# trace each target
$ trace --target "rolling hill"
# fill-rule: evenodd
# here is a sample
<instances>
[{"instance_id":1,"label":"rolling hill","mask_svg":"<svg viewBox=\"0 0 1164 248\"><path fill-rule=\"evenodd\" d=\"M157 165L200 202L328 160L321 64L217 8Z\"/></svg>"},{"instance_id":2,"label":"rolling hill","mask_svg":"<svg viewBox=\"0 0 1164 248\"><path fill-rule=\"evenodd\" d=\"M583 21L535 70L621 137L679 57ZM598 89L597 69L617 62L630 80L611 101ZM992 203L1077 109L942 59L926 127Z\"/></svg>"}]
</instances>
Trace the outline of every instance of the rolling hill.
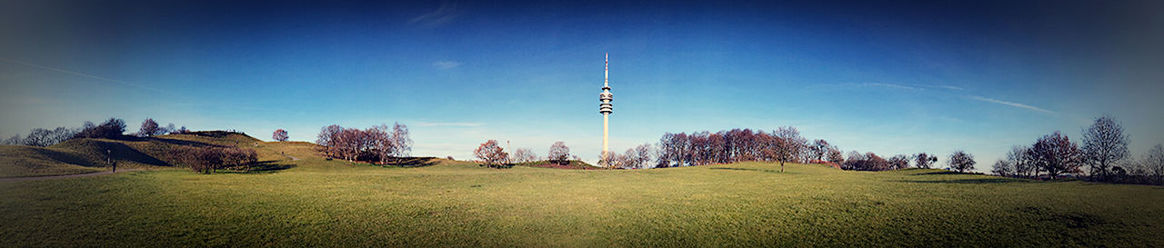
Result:
<instances>
[{"instance_id":1,"label":"rolling hill","mask_svg":"<svg viewBox=\"0 0 1164 248\"><path fill-rule=\"evenodd\" d=\"M111 164L107 159L117 162L119 168L138 168L157 169L174 167L175 163L168 155L174 150L194 147L217 146L235 146L247 148L256 148L265 143L245 134L221 131L204 131L187 134L173 134L154 137L127 137L123 139L93 139L89 138L73 139L47 147L19 146L0 146L0 178L13 177L64 175L97 172L111 169ZM270 159L272 155L268 152L261 153Z\"/></svg>"},{"instance_id":2,"label":"rolling hill","mask_svg":"<svg viewBox=\"0 0 1164 248\"><path fill-rule=\"evenodd\" d=\"M819 165L789 164L784 174L772 163L749 162L721 165L646 170L567 170L519 166L508 169L483 168L472 163L429 158L424 167L372 166L325 159L317 156L309 142L253 143L241 139L236 145L251 145L267 159L294 166L290 169L259 173L196 174L185 170L153 170L94 177L0 183L0 235L11 246L67 246L81 244L100 246L460 246L464 247L731 246L1164 246L1164 188L1154 186L1034 181L916 169L881 172L842 171ZM171 137L176 140L216 143L216 137Z\"/></svg>"}]
</instances>

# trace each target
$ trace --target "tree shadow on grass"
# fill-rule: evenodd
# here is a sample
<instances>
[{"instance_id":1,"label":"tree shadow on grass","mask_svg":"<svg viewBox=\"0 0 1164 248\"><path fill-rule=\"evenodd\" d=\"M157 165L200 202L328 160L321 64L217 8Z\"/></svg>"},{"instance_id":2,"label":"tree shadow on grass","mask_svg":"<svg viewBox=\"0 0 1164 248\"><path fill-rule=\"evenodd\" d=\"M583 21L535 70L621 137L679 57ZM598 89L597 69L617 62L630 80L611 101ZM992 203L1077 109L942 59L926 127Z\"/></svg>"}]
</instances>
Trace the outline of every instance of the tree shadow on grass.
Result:
<instances>
[{"instance_id":1,"label":"tree shadow on grass","mask_svg":"<svg viewBox=\"0 0 1164 248\"><path fill-rule=\"evenodd\" d=\"M1058 223L1070 228L1090 228L1101 225L1110 224L1122 225L1120 221L1109 220L1101 216L1082 212L1059 212L1048 208L1035 206L1016 208L1017 212L1032 216L1036 218L1040 221Z\"/></svg>"},{"instance_id":2,"label":"tree shadow on grass","mask_svg":"<svg viewBox=\"0 0 1164 248\"><path fill-rule=\"evenodd\" d=\"M382 165L386 167L401 167L406 168L421 167L425 167L435 165L439 163L438 159L434 157L405 157L401 158L396 158Z\"/></svg>"},{"instance_id":3,"label":"tree shadow on grass","mask_svg":"<svg viewBox=\"0 0 1164 248\"><path fill-rule=\"evenodd\" d=\"M160 137L146 137L128 136L124 136L117 139L117 140L137 142L144 142L155 141L172 145L184 146L201 147L222 147L224 146L201 142Z\"/></svg>"},{"instance_id":4,"label":"tree shadow on grass","mask_svg":"<svg viewBox=\"0 0 1164 248\"><path fill-rule=\"evenodd\" d=\"M779 170L759 169L743 168L721 167L713 167L709 169L718 170L727 170L748 171L752 171L769 173L786 174L790 172L780 172Z\"/></svg>"},{"instance_id":5,"label":"tree shadow on grass","mask_svg":"<svg viewBox=\"0 0 1164 248\"><path fill-rule=\"evenodd\" d=\"M960 179L938 180L900 180L896 182L917 183L924 183L947 184L990 184L1013 183L1032 183L1035 181L1021 179L1001 178L979 178L975 179Z\"/></svg>"},{"instance_id":6,"label":"tree shadow on grass","mask_svg":"<svg viewBox=\"0 0 1164 248\"><path fill-rule=\"evenodd\" d=\"M237 168L218 172L218 173L231 174L256 174L273 173L295 167L295 165L291 164L281 164L276 160L268 160L266 161L260 161L249 165L243 168Z\"/></svg>"},{"instance_id":7,"label":"tree shadow on grass","mask_svg":"<svg viewBox=\"0 0 1164 248\"><path fill-rule=\"evenodd\" d=\"M936 171L932 172L927 172L921 173L911 174L911 176L935 175L969 175L972 173L963 173L951 171Z\"/></svg>"},{"instance_id":8,"label":"tree shadow on grass","mask_svg":"<svg viewBox=\"0 0 1164 248\"><path fill-rule=\"evenodd\" d=\"M110 157L116 161L127 162L125 161L158 166L172 166L171 164L122 143L97 140L92 140L81 148L84 150L75 150L71 153L47 149L37 149L36 151L42 155L61 162L89 167L97 167L110 166L104 160ZM92 154L93 157L86 157L79 154Z\"/></svg>"}]
</instances>

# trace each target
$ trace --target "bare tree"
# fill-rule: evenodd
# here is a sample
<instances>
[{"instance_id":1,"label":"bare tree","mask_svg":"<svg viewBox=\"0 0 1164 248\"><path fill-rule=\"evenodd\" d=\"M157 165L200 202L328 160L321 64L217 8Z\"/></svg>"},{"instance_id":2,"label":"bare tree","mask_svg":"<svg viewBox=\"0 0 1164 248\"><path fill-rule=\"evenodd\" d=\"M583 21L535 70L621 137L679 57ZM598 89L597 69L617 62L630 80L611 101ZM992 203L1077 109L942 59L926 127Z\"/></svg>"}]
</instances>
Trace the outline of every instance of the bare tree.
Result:
<instances>
[{"instance_id":1,"label":"bare tree","mask_svg":"<svg viewBox=\"0 0 1164 248\"><path fill-rule=\"evenodd\" d=\"M1007 160L1002 160L1000 159L993 165L992 172L993 173L1000 176L1013 176L1015 173L1014 164Z\"/></svg>"},{"instance_id":2,"label":"bare tree","mask_svg":"<svg viewBox=\"0 0 1164 248\"><path fill-rule=\"evenodd\" d=\"M526 148L517 148L512 154L513 161L520 163L532 162L537 160L536 154L531 151L533 150Z\"/></svg>"},{"instance_id":3,"label":"bare tree","mask_svg":"<svg viewBox=\"0 0 1164 248\"><path fill-rule=\"evenodd\" d=\"M915 160L915 167L925 169L930 169L937 161L939 157L925 153L920 153L914 156Z\"/></svg>"},{"instance_id":4,"label":"bare tree","mask_svg":"<svg viewBox=\"0 0 1164 248\"><path fill-rule=\"evenodd\" d=\"M890 162L872 152L869 152L862 154L856 151L851 151L848 157L844 162L841 169L850 170L873 171L882 171L892 169Z\"/></svg>"},{"instance_id":5,"label":"bare tree","mask_svg":"<svg viewBox=\"0 0 1164 248\"><path fill-rule=\"evenodd\" d=\"M32 129L30 133L23 141L23 145L32 146L39 146L43 147L47 146L52 145L52 136L53 134L51 130L40 128Z\"/></svg>"},{"instance_id":6,"label":"bare tree","mask_svg":"<svg viewBox=\"0 0 1164 248\"><path fill-rule=\"evenodd\" d=\"M392 159L406 156L411 148L411 140L408 136L407 126L397 123L392 128L385 124L375 125L366 129L344 128L337 125L331 125L323 127L317 137L316 142L327 157L344 159L352 162L361 161L375 162L386 164Z\"/></svg>"},{"instance_id":7,"label":"bare tree","mask_svg":"<svg viewBox=\"0 0 1164 248\"><path fill-rule=\"evenodd\" d=\"M100 125L95 125L91 122L86 122L82 130L73 137L75 138L98 138L115 139L122 138L127 126L123 120L115 118L111 118Z\"/></svg>"},{"instance_id":8,"label":"bare tree","mask_svg":"<svg viewBox=\"0 0 1164 248\"><path fill-rule=\"evenodd\" d=\"M892 169L896 170L905 169L909 167L909 157L905 155L898 155L891 157L888 161L888 162L891 168Z\"/></svg>"},{"instance_id":9,"label":"bare tree","mask_svg":"<svg viewBox=\"0 0 1164 248\"><path fill-rule=\"evenodd\" d=\"M53 135L52 139L54 144L60 143L68 140L75 136L79 131L79 129L71 129L64 127L59 127L53 130Z\"/></svg>"},{"instance_id":10,"label":"bare tree","mask_svg":"<svg viewBox=\"0 0 1164 248\"><path fill-rule=\"evenodd\" d=\"M865 167L861 163L866 160L863 154L857 151L850 151L847 155L847 157L842 165L842 169L849 170L861 170Z\"/></svg>"},{"instance_id":11,"label":"bare tree","mask_svg":"<svg viewBox=\"0 0 1164 248\"><path fill-rule=\"evenodd\" d=\"M283 129L278 129L274 131L272 138L277 141L281 142L286 141L289 139L288 132Z\"/></svg>"},{"instance_id":12,"label":"bare tree","mask_svg":"<svg viewBox=\"0 0 1164 248\"><path fill-rule=\"evenodd\" d=\"M620 161L618 161L620 168L629 169L635 169L640 167L638 156L638 154L633 147L627 149L623 154L619 156Z\"/></svg>"},{"instance_id":13,"label":"bare tree","mask_svg":"<svg viewBox=\"0 0 1164 248\"><path fill-rule=\"evenodd\" d=\"M1023 177L1037 177L1038 167L1034 166L1031 155L1030 148L1023 146L1015 146L1007 153L1007 161L1012 169L1013 167L1013 172L1012 176Z\"/></svg>"},{"instance_id":14,"label":"bare tree","mask_svg":"<svg viewBox=\"0 0 1164 248\"><path fill-rule=\"evenodd\" d=\"M335 139L344 128L338 125L330 125L322 128L320 132L317 137L316 144L322 146L322 149L326 156L332 156L336 149L336 139Z\"/></svg>"},{"instance_id":15,"label":"bare tree","mask_svg":"<svg viewBox=\"0 0 1164 248\"><path fill-rule=\"evenodd\" d=\"M729 143L724 138L725 134L721 129L721 132L715 133L711 133L708 137L708 149L709 153L708 162L711 163L727 163L731 159L728 155L728 146L725 145Z\"/></svg>"},{"instance_id":16,"label":"bare tree","mask_svg":"<svg viewBox=\"0 0 1164 248\"><path fill-rule=\"evenodd\" d=\"M1144 171L1144 176L1151 178L1158 184L1164 184L1164 146L1157 144L1143 156L1141 163Z\"/></svg>"},{"instance_id":17,"label":"bare tree","mask_svg":"<svg viewBox=\"0 0 1164 248\"><path fill-rule=\"evenodd\" d=\"M868 168L872 168L869 170L878 171L883 171L892 169L890 163L884 158L879 156L872 152L867 152L865 155L868 164Z\"/></svg>"},{"instance_id":18,"label":"bare tree","mask_svg":"<svg viewBox=\"0 0 1164 248\"><path fill-rule=\"evenodd\" d=\"M619 162L626 159L616 152L608 152L607 155L600 155L598 164L609 169L616 168L620 166Z\"/></svg>"},{"instance_id":19,"label":"bare tree","mask_svg":"<svg viewBox=\"0 0 1164 248\"><path fill-rule=\"evenodd\" d=\"M643 144L633 148L627 149L622 155L618 155L615 160L619 167L629 169L646 168L651 159L651 154L652 152L649 144Z\"/></svg>"},{"instance_id":20,"label":"bare tree","mask_svg":"<svg viewBox=\"0 0 1164 248\"><path fill-rule=\"evenodd\" d=\"M353 128L345 128L334 137L334 145L337 153L341 158L350 162L357 160L364 140L364 134L361 130Z\"/></svg>"},{"instance_id":21,"label":"bare tree","mask_svg":"<svg viewBox=\"0 0 1164 248\"><path fill-rule=\"evenodd\" d=\"M643 144L635 147L635 159L636 159L635 163L637 168L646 168L651 160L652 149L650 144Z\"/></svg>"},{"instance_id":22,"label":"bare tree","mask_svg":"<svg viewBox=\"0 0 1164 248\"><path fill-rule=\"evenodd\" d=\"M1121 161L1129 157L1128 146L1128 136L1124 134L1123 127L1109 116L1104 116L1096 119L1094 123L1088 128L1083 130L1082 149L1081 153L1083 162L1087 164L1091 168L1090 175L1094 178L1101 180L1109 180L1110 169L1114 163Z\"/></svg>"},{"instance_id":23,"label":"bare tree","mask_svg":"<svg viewBox=\"0 0 1164 248\"><path fill-rule=\"evenodd\" d=\"M361 143L367 147L366 150L375 155L379 158L381 164L386 164L391 157L396 154L395 150L397 147L391 134L389 133L387 125L380 124L364 130L364 136L366 140Z\"/></svg>"},{"instance_id":24,"label":"bare tree","mask_svg":"<svg viewBox=\"0 0 1164 248\"><path fill-rule=\"evenodd\" d=\"M781 172L784 172L784 164L789 161L794 160L804 147L806 142L804 138L800 136L799 131L793 127L781 127L772 133L777 138L774 151L775 159L780 162Z\"/></svg>"},{"instance_id":25,"label":"bare tree","mask_svg":"<svg viewBox=\"0 0 1164 248\"><path fill-rule=\"evenodd\" d=\"M151 118L146 118L142 123L138 135L144 137L150 137L159 134L161 130L158 123Z\"/></svg>"},{"instance_id":26,"label":"bare tree","mask_svg":"<svg viewBox=\"0 0 1164 248\"><path fill-rule=\"evenodd\" d=\"M638 155L634 148L629 148L621 155L617 156L616 160L618 165L622 168L631 169L638 168L639 166L637 157Z\"/></svg>"},{"instance_id":27,"label":"bare tree","mask_svg":"<svg viewBox=\"0 0 1164 248\"><path fill-rule=\"evenodd\" d=\"M1064 173L1080 173L1079 169L1081 162L1080 156L1081 152L1078 148L1075 143L1071 142L1067 136L1061 135L1058 130L1053 133L1039 138L1029 151L1032 161L1034 165L1047 173L1053 179Z\"/></svg>"},{"instance_id":28,"label":"bare tree","mask_svg":"<svg viewBox=\"0 0 1164 248\"><path fill-rule=\"evenodd\" d=\"M844 163L845 161L843 154L841 150L834 146L829 148L828 155L828 162L835 163L836 165L840 165Z\"/></svg>"},{"instance_id":29,"label":"bare tree","mask_svg":"<svg viewBox=\"0 0 1164 248\"><path fill-rule=\"evenodd\" d=\"M4 140L3 143L5 145L21 145L23 141L21 137L18 135L14 135L9 138Z\"/></svg>"},{"instance_id":30,"label":"bare tree","mask_svg":"<svg viewBox=\"0 0 1164 248\"><path fill-rule=\"evenodd\" d=\"M569 147L567 147L563 141L557 141L551 145L548 155L548 159L552 162L563 164L567 164L570 157L570 152Z\"/></svg>"},{"instance_id":31,"label":"bare tree","mask_svg":"<svg viewBox=\"0 0 1164 248\"><path fill-rule=\"evenodd\" d=\"M673 165L677 166L681 164L681 147L679 147L681 142L677 141L679 135L667 132L660 139L658 147L659 147L659 163L657 167L669 167Z\"/></svg>"},{"instance_id":32,"label":"bare tree","mask_svg":"<svg viewBox=\"0 0 1164 248\"><path fill-rule=\"evenodd\" d=\"M176 124L170 123L164 128L163 129L163 134L169 134L177 132L178 130L175 125Z\"/></svg>"},{"instance_id":33,"label":"bare tree","mask_svg":"<svg viewBox=\"0 0 1164 248\"><path fill-rule=\"evenodd\" d=\"M502 146L499 146L496 140L489 140L480 145L474 152L475 156L480 159L486 166L493 167L499 167L501 162L505 160L509 156L503 150Z\"/></svg>"},{"instance_id":34,"label":"bare tree","mask_svg":"<svg viewBox=\"0 0 1164 248\"><path fill-rule=\"evenodd\" d=\"M973 170L976 163L972 155L960 150L953 152L949 160L950 169L960 172L964 172L968 171Z\"/></svg>"},{"instance_id":35,"label":"bare tree","mask_svg":"<svg viewBox=\"0 0 1164 248\"><path fill-rule=\"evenodd\" d=\"M831 147L828 142L822 139L814 140L811 146L809 146L809 149L813 155L815 160L824 160L825 156L828 155Z\"/></svg>"},{"instance_id":36,"label":"bare tree","mask_svg":"<svg viewBox=\"0 0 1164 248\"><path fill-rule=\"evenodd\" d=\"M394 123L391 135L394 147L394 155L398 157L405 157L409 156L412 149L413 143L412 139L410 137L408 128L406 125L399 123Z\"/></svg>"}]
</instances>

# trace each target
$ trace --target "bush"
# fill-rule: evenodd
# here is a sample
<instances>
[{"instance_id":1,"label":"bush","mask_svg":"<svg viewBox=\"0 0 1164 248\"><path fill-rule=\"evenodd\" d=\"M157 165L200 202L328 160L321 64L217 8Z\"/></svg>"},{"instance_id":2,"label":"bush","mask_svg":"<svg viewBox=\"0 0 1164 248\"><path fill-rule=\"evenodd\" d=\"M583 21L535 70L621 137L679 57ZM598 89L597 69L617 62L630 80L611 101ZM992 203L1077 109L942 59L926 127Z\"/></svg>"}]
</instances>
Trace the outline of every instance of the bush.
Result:
<instances>
[{"instance_id":1,"label":"bush","mask_svg":"<svg viewBox=\"0 0 1164 248\"><path fill-rule=\"evenodd\" d=\"M111 118L100 125L95 125L91 122L86 122L83 128L80 132L73 136L75 138L96 138L117 139L122 138L127 126L123 120L115 118Z\"/></svg>"},{"instance_id":2,"label":"bush","mask_svg":"<svg viewBox=\"0 0 1164 248\"><path fill-rule=\"evenodd\" d=\"M278 129L274 131L272 138L276 141L283 142L288 140L289 138L288 132L283 129Z\"/></svg>"},{"instance_id":3,"label":"bush","mask_svg":"<svg viewBox=\"0 0 1164 248\"><path fill-rule=\"evenodd\" d=\"M223 169L246 170L248 166L257 162L257 153L252 149L243 149L235 147L208 147L206 148L194 148L190 149L176 150L176 156L180 163L191 168L193 171L203 173L209 174L218 169Z\"/></svg>"},{"instance_id":4,"label":"bush","mask_svg":"<svg viewBox=\"0 0 1164 248\"><path fill-rule=\"evenodd\" d=\"M841 169L848 170L873 171L883 171L892 169L891 165L888 161L872 152L862 154L853 150L844 162Z\"/></svg>"}]
</instances>

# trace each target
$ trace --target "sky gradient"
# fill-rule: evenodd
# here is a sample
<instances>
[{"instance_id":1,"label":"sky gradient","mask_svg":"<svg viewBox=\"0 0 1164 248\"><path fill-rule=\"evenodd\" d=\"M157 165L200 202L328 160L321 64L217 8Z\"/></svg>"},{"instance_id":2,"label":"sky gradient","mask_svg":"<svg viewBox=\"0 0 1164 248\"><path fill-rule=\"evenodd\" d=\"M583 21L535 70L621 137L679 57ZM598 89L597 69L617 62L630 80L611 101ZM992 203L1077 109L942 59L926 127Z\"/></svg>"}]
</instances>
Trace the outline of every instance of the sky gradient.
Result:
<instances>
[{"instance_id":1,"label":"sky gradient","mask_svg":"<svg viewBox=\"0 0 1164 248\"><path fill-rule=\"evenodd\" d=\"M959 148L976 155L978 171L985 171L1013 145L1030 145L1037 137L1059 130L1075 141L1095 117L1109 113L1124 124L1135 156L1164 140L1164 24L1164 1L1098 1L738 2L656 4L652 2L351 2L347 3L191 1L1 1L0 10L0 136L25 135L31 128L68 126L115 117L124 118L134 131L145 117L197 130L236 129L268 141L274 129L287 129L292 140L313 141L320 128L329 124L365 128L375 124L399 122L411 127L415 155L470 159L473 148L487 139L511 142L513 148L530 148L543 157L553 141L562 140L587 161L597 160L601 146L601 115L597 112L604 53L609 53L614 112L611 116L611 149L617 151L658 140L663 133L742 128L769 130L794 125L809 139L823 138L845 150L871 151L886 156L927 152L947 156Z\"/></svg>"}]
</instances>

